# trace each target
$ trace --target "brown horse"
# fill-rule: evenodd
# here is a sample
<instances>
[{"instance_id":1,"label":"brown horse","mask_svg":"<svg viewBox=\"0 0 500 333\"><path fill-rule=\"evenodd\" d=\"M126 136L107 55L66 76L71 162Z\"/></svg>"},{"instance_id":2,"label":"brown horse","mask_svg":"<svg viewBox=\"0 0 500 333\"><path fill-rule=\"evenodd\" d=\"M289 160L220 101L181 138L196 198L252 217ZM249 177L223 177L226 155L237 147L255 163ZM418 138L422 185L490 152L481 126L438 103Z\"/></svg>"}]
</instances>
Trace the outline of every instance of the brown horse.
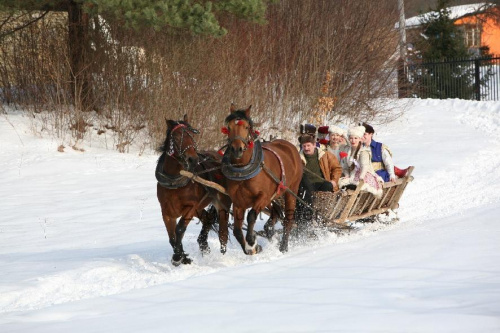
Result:
<instances>
[{"instance_id":1,"label":"brown horse","mask_svg":"<svg viewBox=\"0 0 500 333\"><path fill-rule=\"evenodd\" d=\"M284 140L276 140L262 144L257 139L258 133L254 129L250 114L251 106L244 110L236 110L233 103L230 108L231 113L225 120L226 126L224 131L228 136L228 145L222 161L222 171L227 179L227 191L233 203L234 227L234 235L245 253L251 255L259 252L263 249L256 242L254 227L258 213L267 207L272 210L271 203L273 199L283 195L285 200L285 217L282 241L280 245L280 251L284 252L288 251L288 239L293 223L296 202L296 198L289 192L297 193L303 172L303 166L298 151L294 145ZM247 208L251 208L247 216L248 227L246 237L243 236L242 229L244 214Z\"/></svg>"},{"instance_id":2,"label":"brown horse","mask_svg":"<svg viewBox=\"0 0 500 333\"><path fill-rule=\"evenodd\" d=\"M217 217L219 221L219 237L222 254L226 252L228 236L227 227L229 210L231 203L229 197L180 175L180 170L185 170L200 174L201 177L225 186L225 179L219 171L214 171L220 168L221 158L216 152L203 152L197 153L197 146L193 136L197 131L189 125L188 118L184 115L184 121L167 120L167 136L164 143L160 149L163 152L159 159L156 171L157 185L157 195L161 208L163 220L167 230L170 242L174 253L171 261L173 265L190 264L192 261L184 251L182 241L186 228L193 217L198 217L203 224L198 241L202 253L209 252L207 237L211 226L209 222L210 217L204 209L211 202L217 211L212 218ZM177 217L181 217L177 224L176 221Z\"/></svg>"}]
</instances>

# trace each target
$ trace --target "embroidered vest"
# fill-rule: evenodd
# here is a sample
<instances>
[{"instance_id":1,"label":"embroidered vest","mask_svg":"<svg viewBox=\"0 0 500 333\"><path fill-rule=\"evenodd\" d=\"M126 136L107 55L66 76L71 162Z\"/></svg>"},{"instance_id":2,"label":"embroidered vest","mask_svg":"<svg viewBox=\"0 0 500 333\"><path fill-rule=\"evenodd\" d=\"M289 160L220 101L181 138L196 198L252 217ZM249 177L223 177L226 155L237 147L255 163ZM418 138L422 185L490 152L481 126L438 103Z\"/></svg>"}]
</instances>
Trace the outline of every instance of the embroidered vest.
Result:
<instances>
[{"instance_id":1,"label":"embroidered vest","mask_svg":"<svg viewBox=\"0 0 500 333\"><path fill-rule=\"evenodd\" d=\"M372 140L370 144L370 147L372 155L372 165L373 167L375 172L386 182L390 181L390 176L388 172L386 171L385 166L383 162L382 155L382 150L383 144L379 142Z\"/></svg>"}]
</instances>

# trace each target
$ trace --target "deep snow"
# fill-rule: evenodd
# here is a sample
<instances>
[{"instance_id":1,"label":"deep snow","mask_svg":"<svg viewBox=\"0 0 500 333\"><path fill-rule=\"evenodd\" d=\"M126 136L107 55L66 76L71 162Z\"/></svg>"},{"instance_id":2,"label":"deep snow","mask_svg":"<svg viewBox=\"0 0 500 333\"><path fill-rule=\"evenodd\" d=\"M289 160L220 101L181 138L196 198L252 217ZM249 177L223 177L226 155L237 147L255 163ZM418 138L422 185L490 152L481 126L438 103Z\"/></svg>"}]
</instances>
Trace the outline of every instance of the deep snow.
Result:
<instances>
[{"instance_id":1,"label":"deep snow","mask_svg":"<svg viewBox=\"0 0 500 333\"><path fill-rule=\"evenodd\" d=\"M217 236L210 234L211 255L201 257L195 243L200 226L191 222L185 237L185 248L194 260L192 265L176 268L169 263L172 253L157 203L154 170L157 154L121 154L94 146L84 146L85 153L68 149L63 154L57 151L60 141L32 134L29 117L21 112L10 111L0 117L0 332L7 332L135 332L194 331L337 332L500 332L500 170L500 102L482 102L455 100L413 100L401 118L389 124L376 126L376 139L391 146L397 166L415 165L415 181L409 185L400 203L399 222L391 224L372 224L349 236L324 235L319 241L293 246L287 254L280 254L276 243L258 239L265 251L255 256L245 256L233 237L225 256L219 254Z\"/></svg>"}]
</instances>

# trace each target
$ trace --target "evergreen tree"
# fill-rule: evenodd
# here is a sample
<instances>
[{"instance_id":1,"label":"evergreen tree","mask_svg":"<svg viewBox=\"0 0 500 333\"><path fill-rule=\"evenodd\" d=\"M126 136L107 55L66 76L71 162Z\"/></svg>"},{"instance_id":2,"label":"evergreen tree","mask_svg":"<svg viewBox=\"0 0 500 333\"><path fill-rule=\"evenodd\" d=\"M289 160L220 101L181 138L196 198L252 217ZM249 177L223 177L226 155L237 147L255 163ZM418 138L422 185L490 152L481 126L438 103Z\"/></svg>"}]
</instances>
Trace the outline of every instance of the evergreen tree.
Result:
<instances>
[{"instance_id":1,"label":"evergreen tree","mask_svg":"<svg viewBox=\"0 0 500 333\"><path fill-rule=\"evenodd\" d=\"M123 22L125 26L133 28L150 27L160 29L168 27L188 30L195 34L207 34L217 36L221 36L228 32L220 26L219 17L223 15L234 15L238 18L264 24L267 4L276 0L225 0L211 1L189 0L22 0L0 0L0 11L32 10L51 11L70 11L72 6L82 10L89 15L101 14Z\"/></svg>"},{"instance_id":2,"label":"evergreen tree","mask_svg":"<svg viewBox=\"0 0 500 333\"><path fill-rule=\"evenodd\" d=\"M460 60L466 59L470 57L461 32L450 17L449 7L451 0L438 0L437 7L422 24L425 28L423 32L424 37L421 41L419 47L422 52L422 60L424 63L424 67L418 80L423 97L437 98L442 99L451 98L474 99L474 75L473 70ZM446 62L442 64L436 64L436 62Z\"/></svg>"},{"instance_id":3,"label":"evergreen tree","mask_svg":"<svg viewBox=\"0 0 500 333\"><path fill-rule=\"evenodd\" d=\"M85 110L91 110L96 108L92 91L91 75L88 71L89 56L91 43L89 34L92 18L98 15L123 23L123 27L139 30L145 28L153 28L157 30L171 30L188 31L195 35L206 35L219 37L224 35L228 32L220 23L220 18L230 15L240 19L258 23L264 23L268 4L277 0L219 0L215 1L201 0L22 0L0 0L0 12L6 13L4 20L0 17L0 39L9 34L19 30L38 20L39 16L28 23L24 22L19 26L10 27L7 31L1 31L3 25L15 13L21 11L59 11L68 13L68 24L70 73L71 91L75 100L75 105ZM75 92L80 92L78 97Z\"/></svg>"},{"instance_id":4,"label":"evergreen tree","mask_svg":"<svg viewBox=\"0 0 500 333\"><path fill-rule=\"evenodd\" d=\"M433 61L462 58L468 57L468 51L461 32L450 17L450 11L448 7L451 1L449 0L438 0L437 7L423 24L425 28L423 33L427 38L422 41L422 56L425 61Z\"/></svg>"}]
</instances>

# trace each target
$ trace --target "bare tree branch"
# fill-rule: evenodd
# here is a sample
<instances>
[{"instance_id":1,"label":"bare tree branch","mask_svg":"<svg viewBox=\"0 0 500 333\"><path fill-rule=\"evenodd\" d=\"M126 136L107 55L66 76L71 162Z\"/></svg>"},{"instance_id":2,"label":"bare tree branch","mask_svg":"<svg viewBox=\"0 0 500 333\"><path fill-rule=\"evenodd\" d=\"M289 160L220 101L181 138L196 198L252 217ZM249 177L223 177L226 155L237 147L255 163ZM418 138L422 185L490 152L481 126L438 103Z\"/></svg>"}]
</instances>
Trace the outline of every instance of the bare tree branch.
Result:
<instances>
[{"instance_id":1,"label":"bare tree branch","mask_svg":"<svg viewBox=\"0 0 500 333\"><path fill-rule=\"evenodd\" d=\"M6 36L10 35L27 27L39 21L40 20L50 12L48 11L46 11L38 17L31 20L6 32L0 33L0 39L4 38ZM6 22L4 21L0 27L1 28Z\"/></svg>"}]
</instances>

